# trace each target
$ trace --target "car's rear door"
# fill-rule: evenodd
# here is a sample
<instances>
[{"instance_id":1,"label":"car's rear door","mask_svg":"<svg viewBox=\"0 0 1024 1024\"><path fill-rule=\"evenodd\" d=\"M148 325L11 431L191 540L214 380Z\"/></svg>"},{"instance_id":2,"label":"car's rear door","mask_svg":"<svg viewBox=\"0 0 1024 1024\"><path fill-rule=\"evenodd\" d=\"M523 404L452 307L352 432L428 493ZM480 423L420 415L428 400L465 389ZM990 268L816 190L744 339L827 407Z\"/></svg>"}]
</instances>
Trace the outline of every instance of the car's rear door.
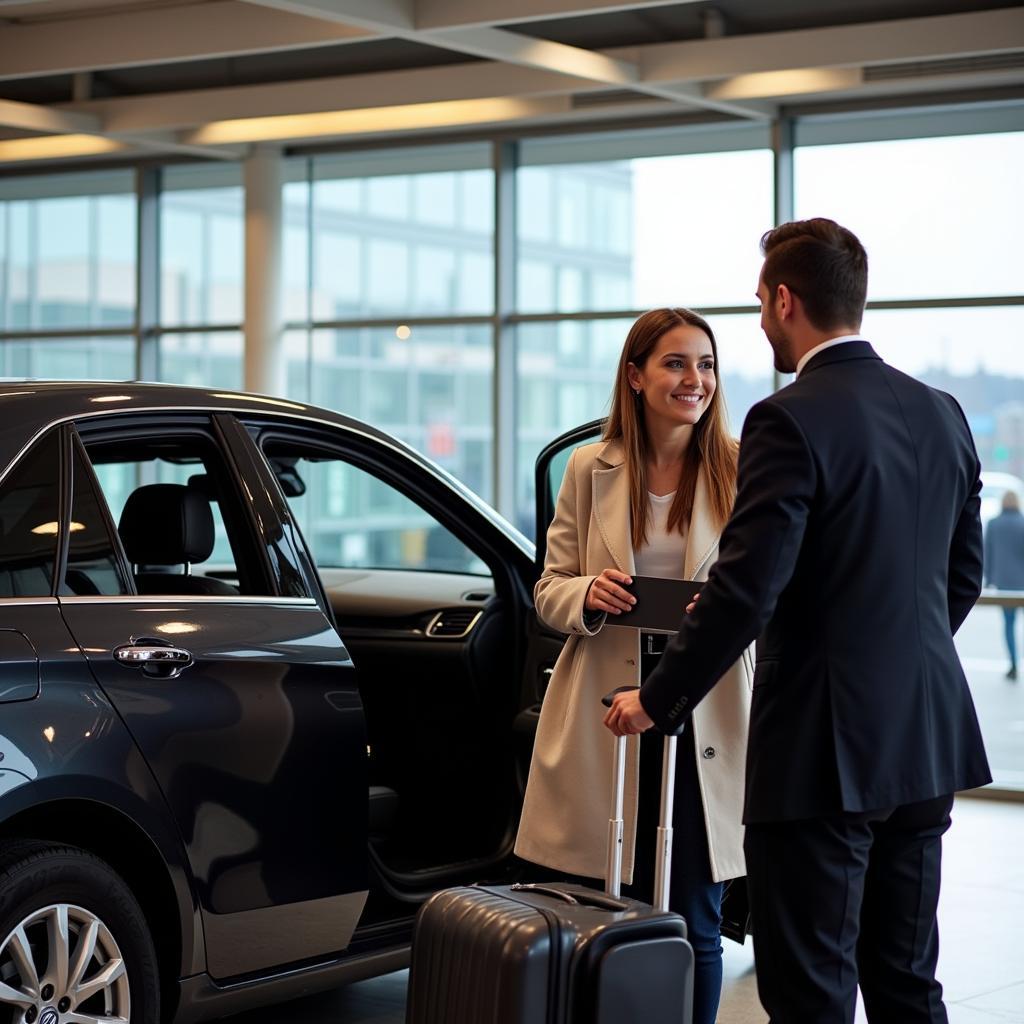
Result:
<instances>
[{"instance_id":1,"label":"car's rear door","mask_svg":"<svg viewBox=\"0 0 1024 1024\"><path fill-rule=\"evenodd\" d=\"M69 563L60 601L65 620L97 678L132 733L161 786L186 848L201 910L209 973L219 980L340 951L348 945L366 899L366 823L367 789L365 722L350 660L332 624L294 566L287 572L288 539L255 480L242 474L215 416L167 414L81 422L74 446ZM208 497L223 539L220 568L205 573L206 586L221 593L181 593L182 579L167 579L177 592L160 593L160 582L140 594L110 513L152 468L150 462L162 463ZM148 652L181 659L181 663L144 660Z\"/></svg>"}]
</instances>

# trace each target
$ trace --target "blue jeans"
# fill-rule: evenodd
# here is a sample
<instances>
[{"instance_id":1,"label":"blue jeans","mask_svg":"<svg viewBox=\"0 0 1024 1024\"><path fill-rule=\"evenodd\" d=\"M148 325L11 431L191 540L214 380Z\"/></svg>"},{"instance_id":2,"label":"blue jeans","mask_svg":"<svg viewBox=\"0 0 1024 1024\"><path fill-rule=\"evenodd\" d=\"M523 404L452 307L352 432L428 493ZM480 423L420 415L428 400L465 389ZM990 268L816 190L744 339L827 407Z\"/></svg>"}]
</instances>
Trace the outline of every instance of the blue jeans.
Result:
<instances>
[{"instance_id":1,"label":"blue jeans","mask_svg":"<svg viewBox=\"0 0 1024 1024\"><path fill-rule=\"evenodd\" d=\"M693 730L689 723L678 741L673 824L674 828L669 905L686 919L689 939L695 953L695 971L693 1024L715 1024L720 999L723 973L720 927L723 883L712 882L703 805L697 775ZM652 730L641 736L638 827L633 885L623 891L649 903L653 892L654 854L658 818L664 736ZM644 677L648 669L646 656L642 667Z\"/></svg>"},{"instance_id":2,"label":"blue jeans","mask_svg":"<svg viewBox=\"0 0 1024 1024\"><path fill-rule=\"evenodd\" d=\"M1010 660L1011 668L1016 668L1017 664L1017 653L1015 631L1015 621L1016 613L1018 609L1014 607L1002 607L1004 617L1005 627L1005 637L1006 645Z\"/></svg>"}]
</instances>

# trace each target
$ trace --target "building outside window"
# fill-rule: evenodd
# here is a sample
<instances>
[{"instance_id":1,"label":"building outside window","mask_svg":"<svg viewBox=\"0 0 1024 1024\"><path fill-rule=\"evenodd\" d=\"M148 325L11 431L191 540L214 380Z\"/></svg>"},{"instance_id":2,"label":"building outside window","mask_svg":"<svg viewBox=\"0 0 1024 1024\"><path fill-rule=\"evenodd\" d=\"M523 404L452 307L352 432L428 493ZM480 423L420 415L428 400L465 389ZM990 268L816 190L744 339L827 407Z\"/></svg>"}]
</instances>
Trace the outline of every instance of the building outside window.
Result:
<instances>
[{"instance_id":1,"label":"building outside window","mask_svg":"<svg viewBox=\"0 0 1024 1024\"><path fill-rule=\"evenodd\" d=\"M534 534L533 464L538 451L557 434L606 413L621 344L635 315L657 305L686 305L705 314L716 334L732 430L738 436L746 411L776 385L753 294L761 258L757 240L775 221L776 185L768 125L721 124L527 138L501 149L514 153L515 219L496 233L496 152L491 141L289 156L285 160L282 290L286 395L367 420L416 447L501 509L528 535ZM1024 233L1024 132L1014 129L1012 105L999 108L809 116L795 119L793 211L797 217L828 215L856 230L870 252L870 292L864 332L891 364L957 397L973 433L986 475L982 518L990 519L1005 488L1024 489L1024 267L1018 244ZM15 376L129 379L144 371L171 382L236 389L243 382L244 192L239 164L170 164L158 172L159 232L140 238L139 167L0 177L0 373ZM311 530L353 559L405 559L426 548L427 523L370 482L354 483L325 471L307 511ZM1024 787L1024 720L1005 672L999 607L976 607L958 638L999 782ZM151 246L159 269L152 323L141 323L136 261ZM495 436L507 397L497 376L500 354L514 370L512 436ZM513 268L514 294L496 306L495 273ZM496 479L495 467L512 466L512 493Z\"/></svg>"}]
</instances>

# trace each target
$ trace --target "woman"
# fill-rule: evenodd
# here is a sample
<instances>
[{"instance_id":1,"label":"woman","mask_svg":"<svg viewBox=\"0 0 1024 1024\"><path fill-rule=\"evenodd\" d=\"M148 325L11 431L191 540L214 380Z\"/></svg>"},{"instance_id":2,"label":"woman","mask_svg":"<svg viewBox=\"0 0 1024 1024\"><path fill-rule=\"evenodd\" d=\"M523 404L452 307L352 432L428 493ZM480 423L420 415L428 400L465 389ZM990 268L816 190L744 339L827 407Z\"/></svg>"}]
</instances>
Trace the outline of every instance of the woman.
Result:
<instances>
[{"instance_id":1,"label":"woman","mask_svg":"<svg viewBox=\"0 0 1024 1024\"><path fill-rule=\"evenodd\" d=\"M611 412L602 441L576 449L570 457L549 531L545 569L534 590L537 613L546 624L569 635L554 670L542 708L516 849L519 856L569 874L598 878L604 871L611 792L613 739L602 725L601 697L619 685L639 684L664 648L664 636L614 626L616 618L635 601L623 587L636 574L704 580L717 555L719 535L731 511L735 490L737 445L728 432L713 332L703 318L688 310L664 308L645 312L630 329L619 361ZM670 906L686 917L696 960L694 1024L714 1023L721 990L720 910L723 880L744 875L741 815L752 665L746 653L701 703L679 741ZM624 809L623 876L639 897L650 900L663 738L647 733L640 744L629 738Z\"/></svg>"}]
</instances>

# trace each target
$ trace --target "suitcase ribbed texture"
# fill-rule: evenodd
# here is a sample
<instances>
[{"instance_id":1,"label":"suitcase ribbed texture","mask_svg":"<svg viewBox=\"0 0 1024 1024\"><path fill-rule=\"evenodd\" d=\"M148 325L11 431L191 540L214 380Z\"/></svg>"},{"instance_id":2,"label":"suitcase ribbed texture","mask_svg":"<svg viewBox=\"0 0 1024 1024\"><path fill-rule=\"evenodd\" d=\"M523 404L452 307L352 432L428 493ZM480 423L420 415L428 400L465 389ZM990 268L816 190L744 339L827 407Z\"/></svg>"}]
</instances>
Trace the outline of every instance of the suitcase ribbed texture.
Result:
<instances>
[{"instance_id":1,"label":"suitcase ribbed texture","mask_svg":"<svg viewBox=\"0 0 1024 1024\"><path fill-rule=\"evenodd\" d=\"M640 1009L645 1024L683 1024L688 1021L692 989L693 956L682 917L630 900L621 900L625 911L617 912L586 905L568 905L541 893L516 891L508 887L457 887L437 893L422 907L416 922L406 1024L616 1024L630 1024L624 1017ZM557 889L585 898L589 891L577 886L558 884Z\"/></svg>"},{"instance_id":2,"label":"suitcase ribbed texture","mask_svg":"<svg viewBox=\"0 0 1024 1024\"><path fill-rule=\"evenodd\" d=\"M515 903L483 889L455 888L437 893L424 907L418 920L415 959L409 987L409 1021L457 1024L508 1024L528 1020L544 1023L548 1018L549 974L555 965L548 924L536 909Z\"/></svg>"}]
</instances>

